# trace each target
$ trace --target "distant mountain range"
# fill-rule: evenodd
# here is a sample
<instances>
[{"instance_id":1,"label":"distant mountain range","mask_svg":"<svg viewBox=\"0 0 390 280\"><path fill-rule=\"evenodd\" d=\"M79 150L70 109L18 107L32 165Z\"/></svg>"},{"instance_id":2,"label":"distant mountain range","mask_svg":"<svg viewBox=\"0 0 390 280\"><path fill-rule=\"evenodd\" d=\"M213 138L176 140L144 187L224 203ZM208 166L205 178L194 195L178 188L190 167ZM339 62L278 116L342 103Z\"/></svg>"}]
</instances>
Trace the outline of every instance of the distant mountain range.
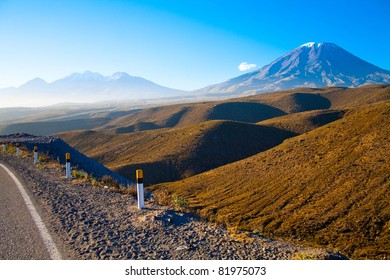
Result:
<instances>
[{"instance_id":1,"label":"distant mountain range","mask_svg":"<svg viewBox=\"0 0 390 280\"><path fill-rule=\"evenodd\" d=\"M390 71L382 69L355 56L333 43L317 43L311 42L299 46L271 63L252 72L234 78L227 81L190 92L164 87L140 77L135 77L123 72L117 72L110 76L104 76L98 73L87 71L83 73L75 73L51 83L46 82L39 78L34 79L17 88L10 88L0 89L1 107L14 106L43 106L51 104L70 102L95 102L110 101L114 102L123 101L131 101L143 99L155 99L181 97L193 98L202 97L211 98L216 97L248 95L267 92L302 87L325 87L330 86L353 87L372 84L390 84Z\"/></svg>"},{"instance_id":2,"label":"distant mountain range","mask_svg":"<svg viewBox=\"0 0 390 280\"><path fill-rule=\"evenodd\" d=\"M12 102L13 106L25 106L24 104L44 105L69 102L90 102L134 100L146 99L165 98L183 95L185 91L164 87L143 78L131 76L124 72L117 72L110 76L104 76L95 72L87 71L83 73L74 73L64 78L49 83L39 78L34 79L17 88L8 88L0 89L0 97L4 97L2 103L8 101Z\"/></svg>"},{"instance_id":3,"label":"distant mountain range","mask_svg":"<svg viewBox=\"0 0 390 280\"><path fill-rule=\"evenodd\" d=\"M269 64L254 71L229 80L225 82L209 86L198 91L198 93L209 94L226 94L230 95L249 94L267 92L302 87L310 87L314 88L332 86L351 87L355 87L372 84L390 84L390 71L382 69L359 58L350 53L333 43L319 43L311 42L302 45L296 48Z\"/></svg>"}]
</instances>

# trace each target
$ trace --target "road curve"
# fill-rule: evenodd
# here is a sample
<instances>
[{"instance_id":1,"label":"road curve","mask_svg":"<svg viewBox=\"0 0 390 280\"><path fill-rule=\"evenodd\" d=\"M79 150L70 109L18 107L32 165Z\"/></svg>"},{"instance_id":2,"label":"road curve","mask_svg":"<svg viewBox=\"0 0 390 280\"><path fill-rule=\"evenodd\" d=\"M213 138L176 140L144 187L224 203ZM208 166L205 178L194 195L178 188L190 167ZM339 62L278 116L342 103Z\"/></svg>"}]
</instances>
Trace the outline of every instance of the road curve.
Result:
<instances>
[{"instance_id":1,"label":"road curve","mask_svg":"<svg viewBox=\"0 0 390 280\"><path fill-rule=\"evenodd\" d=\"M58 250L41 218L32 203L22 184L8 168L0 163L0 259L7 260L28 260L51 259L61 259L61 255Z\"/></svg>"}]
</instances>

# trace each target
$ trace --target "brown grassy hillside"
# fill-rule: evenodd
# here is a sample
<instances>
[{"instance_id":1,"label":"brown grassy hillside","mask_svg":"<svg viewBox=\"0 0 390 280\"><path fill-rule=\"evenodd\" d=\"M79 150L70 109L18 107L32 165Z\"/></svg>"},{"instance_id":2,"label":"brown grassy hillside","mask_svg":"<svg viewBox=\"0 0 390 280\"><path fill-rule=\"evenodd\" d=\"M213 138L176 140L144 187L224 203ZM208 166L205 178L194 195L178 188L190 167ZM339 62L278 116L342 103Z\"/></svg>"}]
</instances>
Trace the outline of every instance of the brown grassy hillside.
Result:
<instances>
[{"instance_id":1,"label":"brown grassy hillside","mask_svg":"<svg viewBox=\"0 0 390 280\"><path fill-rule=\"evenodd\" d=\"M357 88L342 88L338 87L318 88L300 88L284 91L265 93L237 99L232 99L239 101L259 102L265 104L275 107L287 113L301 112L310 110L327 109L342 109L366 105L390 99L390 85L370 85Z\"/></svg>"},{"instance_id":2,"label":"brown grassy hillside","mask_svg":"<svg viewBox=\"0 0 390 280\"><path fill-rule=\"evenodd\" d=\"M95 159L109 168L124 176L134 180L134 176L136 168L142 168L147 176L145 182L149 184L159 182L171 181L185 178L228 163L242 159L278 145L286 139L297 134L275 128L239 122L227 121L210 121L184 128L166 129L161 129L128 134L115 135L98 132L76 132L59 134L65 141L80 151Z\"/></svg>"},{"instance_id":3,"label":"brown grassy hillside","mask_svg":"<svg viewBox=\"0 0 390 280\"><path fill-rule=\"evenodd\" d=\"M335 248L353 258L368 258L373 259L390 258L390 106L390 102L383 102L349 111L342 119L288 140L274 148L251 157L177 182L160 184L151 187L162 200L174 194L187 199L191 207L204 217L239 229L259 231L267 235Z\"/></svg>"},{"instance_id":4,"label":"brown grassy hillside","mask_svg":"<svg viewBox=\"0 0 390 280\"><path fill-rule=\"evenodd\" d=\"M340 110L314 110L312 111L302 112L274 118L263 121L257 124L264 125L275 127L283 130L292 132L298 134L302 134L334 121L342 118L346 111Z\"/></svg>"},{"instance_id":5,"label":"brown grassy hillside","mask_svg":"<svg viewBox=\"0 0 390 280\"><path fill-rule=\"evenodd\" d=\"M346 88L328 88L318 89L304 88L285 91L267 93L252 96L221 101L181 104L144 109L115 119L98 129L98 130L112 133L128 133L162 128L183 127L194 125L209 120L229 120L255 123L264 120L288 114L313 110L336 109L341 109L359 106L371 103L390 99L390 85L373 85L354 89Z\"/></svg>"},{"instance_id":6,"label":"brown grassy hillside","mask_svg":"<svg viewBox=\"0 0 390 280\"><path fill-rule=\"evenodd\" d=\"M231 102L225 101L223 102L208 102L189 104L181 104L144 109L137 113L118 118L99 128L99 130L114 133L128 133L162 128L181 127L189 126L211 120L228 120L255 123L267 119L286 114L278 109L273 107L255 102Z\"/></svg>"}]
</instances>

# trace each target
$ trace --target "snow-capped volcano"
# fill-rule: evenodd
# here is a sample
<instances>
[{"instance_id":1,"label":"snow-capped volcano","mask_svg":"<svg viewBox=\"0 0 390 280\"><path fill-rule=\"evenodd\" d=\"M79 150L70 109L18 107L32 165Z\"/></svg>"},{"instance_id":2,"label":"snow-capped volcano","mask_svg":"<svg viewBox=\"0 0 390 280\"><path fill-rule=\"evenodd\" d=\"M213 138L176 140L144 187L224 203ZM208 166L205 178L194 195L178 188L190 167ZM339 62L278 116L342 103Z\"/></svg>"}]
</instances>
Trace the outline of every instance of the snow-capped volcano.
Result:
<instances>
[{"instance_id":1,"label":"snow-capped volcano","mask_svg":"<svg viewBox=\"0 0 390 280\"><path fill-rule=\"evenodd\" d=\"M296 48L269 64L255 71L240 76L227 81L223 83L210 86L202 90L203 92L214 93L241 94L245 92L257 92L256 93L301 87L319 87L332 86L355 87L368 84L390 83L390 71L384 70L357 57L333 43L325 43L309 42Z\"/></svg>"}]
</instances>

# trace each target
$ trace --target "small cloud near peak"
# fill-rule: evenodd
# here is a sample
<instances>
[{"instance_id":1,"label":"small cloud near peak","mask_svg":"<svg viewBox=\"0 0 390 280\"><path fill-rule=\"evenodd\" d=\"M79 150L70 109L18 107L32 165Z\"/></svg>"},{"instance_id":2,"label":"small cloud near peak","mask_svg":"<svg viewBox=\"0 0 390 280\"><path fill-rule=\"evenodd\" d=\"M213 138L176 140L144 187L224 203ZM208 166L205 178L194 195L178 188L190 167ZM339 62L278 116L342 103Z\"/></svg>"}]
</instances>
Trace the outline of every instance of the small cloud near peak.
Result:
<instances>
[{"instance_id":1,"label":"small cloud near peak","mask_svg":"<svg viewBox=\"0 0 390 280\"><path fill-rule=\"evenodd\" d=\"M246 71L256 67L256 64L250 64L246 62L242 62L238 67L239 70L242 71Z\"/></svg>"}]
</instances>

